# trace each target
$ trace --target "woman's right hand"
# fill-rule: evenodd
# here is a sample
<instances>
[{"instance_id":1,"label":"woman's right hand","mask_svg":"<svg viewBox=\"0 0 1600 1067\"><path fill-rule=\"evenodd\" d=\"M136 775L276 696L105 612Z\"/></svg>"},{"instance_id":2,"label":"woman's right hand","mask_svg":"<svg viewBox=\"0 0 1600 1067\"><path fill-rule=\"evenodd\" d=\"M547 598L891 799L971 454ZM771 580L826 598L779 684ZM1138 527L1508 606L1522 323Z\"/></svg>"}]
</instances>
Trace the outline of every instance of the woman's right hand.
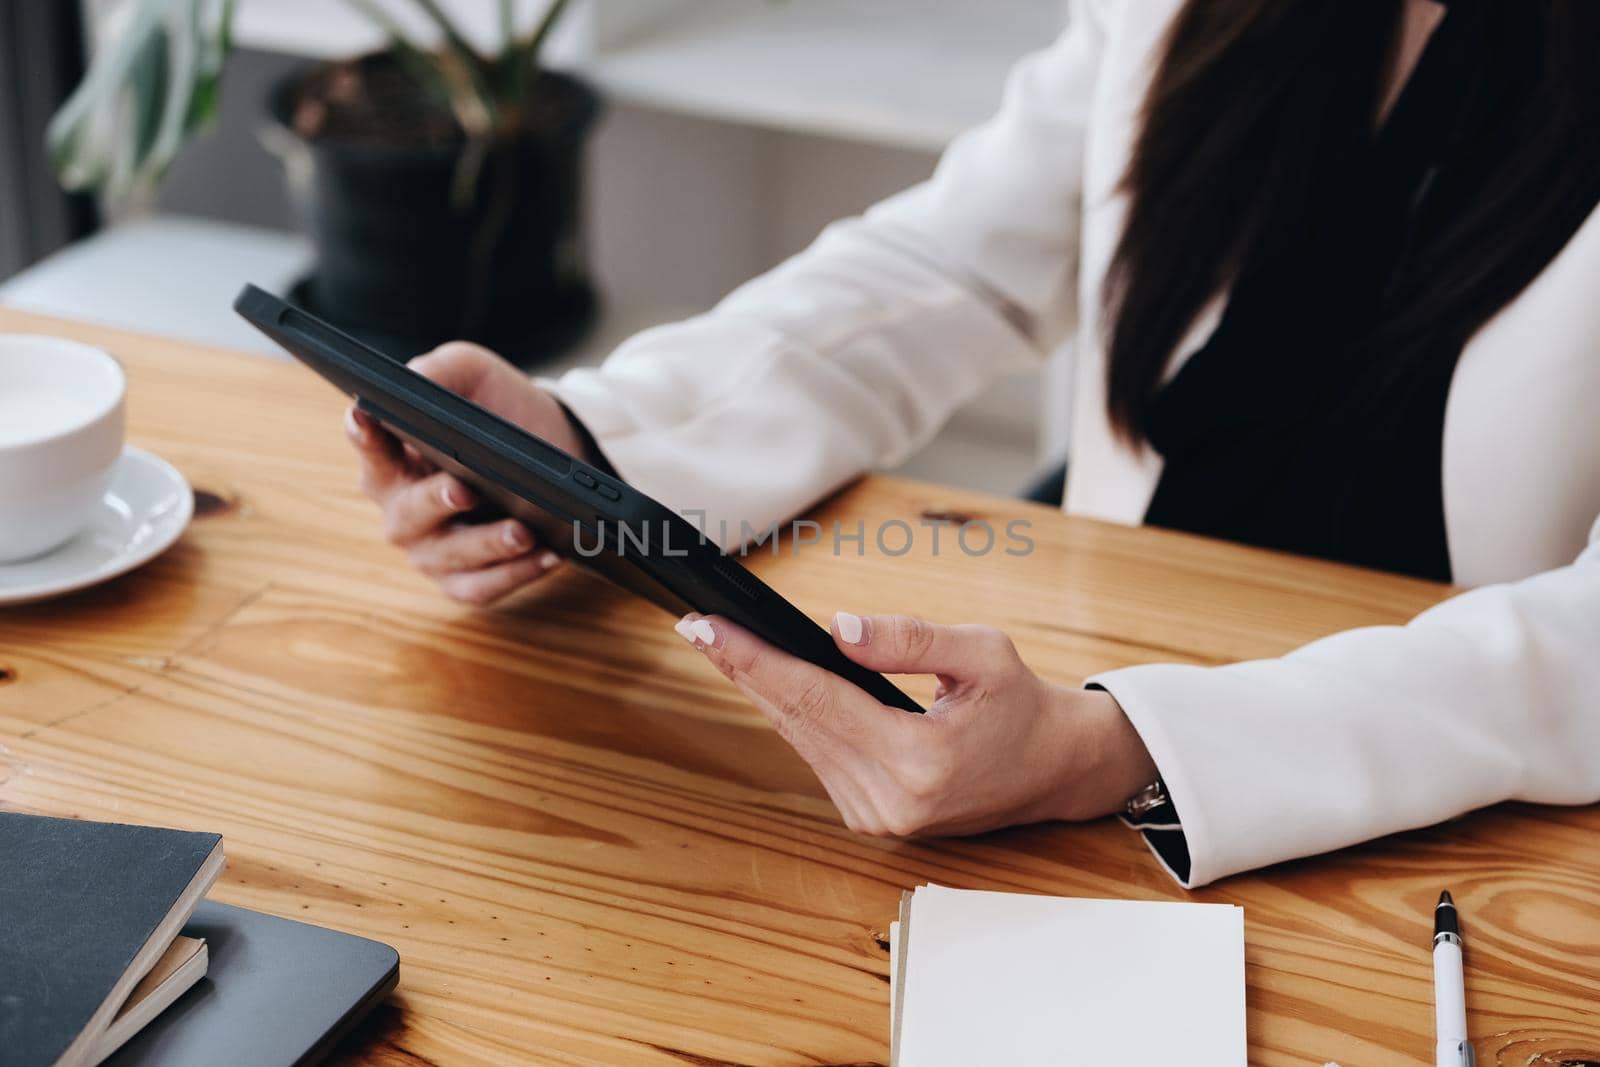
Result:
<instances>
[{"instance_id":1,"label":"woman's right hand","mask_svg":"<svg viewBox=\"0 0 1600 1067\"><path fill-rule=\"evenodd\" d=\"M390 542L406 550L413 565L436 581L447 595L462 602L484 605L540 578L559 564L559 557L538 543L531 529L512 517L487 523L465 523L460 518L479 504L476 493L456 478L427 461L354 406L346 414L346 431L361 460L361 490L382 508L385 533ZM587 458L582 441L559 403L511 364L488 349L466 342L450 342L408 363L413 370L581 458Z\"/></svg>"}]
</instances>

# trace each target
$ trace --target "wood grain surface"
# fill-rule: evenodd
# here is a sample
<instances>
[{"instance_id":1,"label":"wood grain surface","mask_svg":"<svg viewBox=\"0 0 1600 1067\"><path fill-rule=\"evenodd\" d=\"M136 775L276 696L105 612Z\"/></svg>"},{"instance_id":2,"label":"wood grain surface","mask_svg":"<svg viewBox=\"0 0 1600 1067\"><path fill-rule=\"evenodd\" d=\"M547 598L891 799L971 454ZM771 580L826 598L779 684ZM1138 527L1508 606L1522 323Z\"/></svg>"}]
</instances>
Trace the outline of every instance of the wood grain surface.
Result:
<instances>
[{"instance_id":1,"label":"wood grain surface","mask_svg":"<svg viewBox=\"0 0 1600 1067\"><path fill-rule=\"evenodd\" d=\"M403 956L399 993L341 1048L340 1061L385 1064L875 1064L887 1061L887 930L901 890L920 883L1073 895L1223 901L1245 906L1251 1062L1261 1064L1411 1064L1432 1062L1430 920L1439 888L1451 887L1467 924L1470 1021L1481 1064L1533 1067L1600 1058L1600 811L1507 806L1323 858L1286 864L1188 895L1167 879L1134 834L1112 823L1034 826L965 840L879 842L846 832L807 768L671 630L671 617L576 572L489 611L446 602L380 539L374 509L357 494L335 393L296 365L0 311L0 330L64 334L108 347L130 370L130 440L172 460L202 494L201 514L176 548L131 576L55 602L0 610L0 803L9 809L222 832L229 861L215 898L384 940ZM852 524L942 514L1028 522L1037 550L1024 557L931 552L925 540L903 558L816 550L755 559L757 571L809 613L896 611L1003 626L1040 673L1071 682L1099 669L1145 661L1219 662L1275 654L1340 628L1401 621L1450 592L1441 586L1146 529L1124 529L966 492L874 476L822 504L813 518Z\"/></svg>"}]
</instances>

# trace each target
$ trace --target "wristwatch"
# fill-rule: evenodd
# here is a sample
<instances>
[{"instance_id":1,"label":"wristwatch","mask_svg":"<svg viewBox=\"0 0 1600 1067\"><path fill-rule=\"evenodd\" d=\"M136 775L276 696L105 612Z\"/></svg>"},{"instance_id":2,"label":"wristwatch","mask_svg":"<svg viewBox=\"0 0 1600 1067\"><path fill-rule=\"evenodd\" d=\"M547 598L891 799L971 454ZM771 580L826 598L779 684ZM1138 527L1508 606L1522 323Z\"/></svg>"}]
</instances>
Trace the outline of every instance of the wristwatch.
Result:
<instances>
[{"instance_id":1,"label":"wristwatch","mask_svg":"<svg viewBox=\"0 0 1600 1067\"><path fill-rule=\"evenodd\" d=\"M1144 820L1153 812L1171 802L1164 781L1159 778L1140 790L1125 804L1124 813L1129 820L1136 821Z\"/></svg>"}]
</instances>

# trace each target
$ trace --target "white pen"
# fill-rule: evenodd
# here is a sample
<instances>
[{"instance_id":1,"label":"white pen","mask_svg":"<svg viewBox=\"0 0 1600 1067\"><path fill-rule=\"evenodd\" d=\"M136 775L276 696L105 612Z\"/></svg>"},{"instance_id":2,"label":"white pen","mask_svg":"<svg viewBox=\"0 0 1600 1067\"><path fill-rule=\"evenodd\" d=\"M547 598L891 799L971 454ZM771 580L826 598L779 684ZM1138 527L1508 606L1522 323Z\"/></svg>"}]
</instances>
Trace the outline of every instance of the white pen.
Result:
<instances>
[{"instance_id":1,"label":"white pen","mask_svg":"<svg viewBox=\"0 0 1600 1067\"><path fill-rule=\"evenodd\" d=\"M1457 913L1450 892L1442 891L1435 913L1433 945L1433 964L1435 987L1436 1027L1436 1067L1473 1067L1475 1060L1474 1050L1467 1037L1462 949Z\"/></svg>"}]
</instances>

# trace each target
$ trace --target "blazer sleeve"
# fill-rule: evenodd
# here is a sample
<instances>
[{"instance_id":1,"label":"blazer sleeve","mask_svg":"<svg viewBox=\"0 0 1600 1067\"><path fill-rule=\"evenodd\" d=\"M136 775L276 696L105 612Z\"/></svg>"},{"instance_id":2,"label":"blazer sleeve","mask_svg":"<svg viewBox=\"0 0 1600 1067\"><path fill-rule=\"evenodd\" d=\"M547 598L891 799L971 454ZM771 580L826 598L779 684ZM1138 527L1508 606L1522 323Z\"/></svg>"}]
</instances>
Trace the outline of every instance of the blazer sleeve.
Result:
<instances>
[{"instance_id":1,"label":"blazer sleeve","mask_svg":"<svg viewBox=\"0 0 1600 1067\"><path fill-rule=\"evenodd\" d=\"M1127 713L1159 768L1180 825L1145 829L1146 838L1181 883L1195 887L1246 869L1348 846L1380 835L1436 823L1503 800L1576 805L1600 801L1600 523L1596 520L1586 549L1571 565L1520 581L1470 590L1425 611L1405 626L1362 628L1321 639L1281 658L1215 667L1147 665L1106 672L1089 681L1111 692Z\"/></svg>"},{"instance_id":2,"label":"blazer sleeve","mask_svg":"<svg viewBox=\"0 0 1600 1067\"><path fill-rule=\"evenodd\" d=\"M897 463L928 440L950 414L1002 373L1037 361L1063 338L1072 324L1085 130L1101 49L1100 20L1088 2L1076 2L1062 37L1014 68L996 117L955 139L929 180L823 232L808 250L739 288L706 315L646 331L621 345L599 369L577 369L546 385L588 430L616 471L636 486L679 511L703 511L708 535L726 545L737 542L742 521L756 531L793 515L869 467Z\"/></svg>"}]
</instances>

